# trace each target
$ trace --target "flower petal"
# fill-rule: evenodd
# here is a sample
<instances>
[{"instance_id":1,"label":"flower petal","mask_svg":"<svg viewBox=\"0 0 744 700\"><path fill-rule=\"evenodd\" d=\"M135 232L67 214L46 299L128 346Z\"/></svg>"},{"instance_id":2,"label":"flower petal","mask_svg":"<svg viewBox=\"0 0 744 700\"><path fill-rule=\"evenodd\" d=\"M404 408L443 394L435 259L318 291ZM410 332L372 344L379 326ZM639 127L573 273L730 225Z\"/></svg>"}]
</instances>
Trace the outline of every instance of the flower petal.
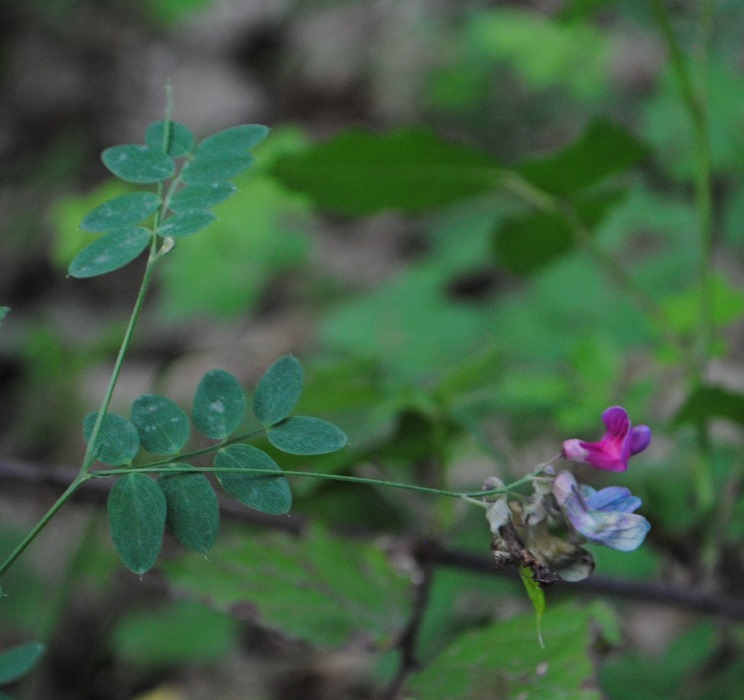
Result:
<instances>
[{"instance_id":1,"label":"flower petal","mask_svg":"<svg viewBox=\"0 0 744 700\"><path fill-rule=\"evenodd\" d=\"M636 454L646 449L649 445L651 441L651 431L649 427L645 425L640 425L632 428L629 439L630 453L632 455Z\"/></svg>"}]
</instances>

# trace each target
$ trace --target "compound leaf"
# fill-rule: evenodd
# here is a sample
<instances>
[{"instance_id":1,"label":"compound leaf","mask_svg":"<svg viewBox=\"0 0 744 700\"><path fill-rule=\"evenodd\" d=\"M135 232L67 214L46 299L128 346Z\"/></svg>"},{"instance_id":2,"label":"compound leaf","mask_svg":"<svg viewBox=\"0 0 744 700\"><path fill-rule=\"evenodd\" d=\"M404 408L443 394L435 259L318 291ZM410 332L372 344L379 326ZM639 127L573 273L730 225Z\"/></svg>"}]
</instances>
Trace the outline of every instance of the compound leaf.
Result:
<instances>
[{"instance_id":1,"label":"compound leaf","mask_svg":"<svg viewBox=\"0 0 744 700\"><path fill-rule=\"evenodd\" d=\"M269 367L260 380L253 398L253 411L257 419L266 426L272 426L287 418L298 402L302 391L303 373L299 361L290 354L280 358Z\"/></svg>"},{"instance_id":2,"label":"compound leaf","mask_svg":"<svg viewBox=\"0 0 744 700\"><path fill-rule=\"evenodd\" d=\"M133 403L131 413L131 419L139 434L141 446L153 454L162 455L174 454L180 450L188 440L190 432L190 422L186 413L173 401L165 397L153 394L146 394L137 397Z\"/></svg>"},{"instance_id":3,"label":"compound leaf","mask_svg":"<svg viewBox=\"0 0 744 700\"><path fill-rule=\"evenodd\" d=\"M198 430L208 437L215 439L223 439L235 430L241 422L245 414L246 408L246 400L244 392L238 380L231 374L223 370L215 369L206 373L197 388L194 399L192 413L193 421Z\"/></svg>"},{"instance_id":4,"label":"compound leaf","mask_svg":"<svg viewBox=\"0 0 744 700\"><path fill-rule=\"evenodd\" d=\"M253 469L270 470L276 474L242 472L217 473L218 480L227 493L237 500L251 508L266 513L277 515L286 514L290 510L292 503L291 491L286 477L282 475L281 469L271 457L259 449L247 444L235 444L222 449L216 454L214 468L248 470Z\"/></svg>"},{"instance_id":5,"label":"compound leaf","mask_svg":"<svg viewBox=\"0 0 744 700\"><path fill-rule=\"evenodd\" d=\"M151 239L151 231L141 227L136 227L125 229L119 229L103 235L82 249L71 262L67 272L72 276L78 278L88 278L108 273L120 268L137 258L147 246Z\"/></svg>"},{"instance_id":6,"label":"compound leaf","mask_svg":"<svg viewBox=\"0 0 744 700\"><path fill-rule=\"evenodd\" d=\"M118 479L112 489L108 499L108 512L111 535L115 547L124 565L134 573L142 575L154 565L161 549L166 519L166 499L162 490L154 480L142 473L133 472Z\"/></svg>"}]
</instances>

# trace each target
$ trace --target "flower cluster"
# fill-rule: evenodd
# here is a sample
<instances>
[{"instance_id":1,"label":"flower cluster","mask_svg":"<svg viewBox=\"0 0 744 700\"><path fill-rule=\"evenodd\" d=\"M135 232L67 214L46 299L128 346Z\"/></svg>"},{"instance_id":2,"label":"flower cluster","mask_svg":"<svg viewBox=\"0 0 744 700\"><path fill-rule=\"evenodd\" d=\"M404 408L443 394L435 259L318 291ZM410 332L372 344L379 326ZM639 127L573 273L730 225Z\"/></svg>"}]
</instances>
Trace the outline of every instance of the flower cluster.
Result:
<instances>
[{"instance_id":1,"label":"flower cluster","mask_svg":"<svg viewBox=\"0 0 744 700\"><path fill-rule=\"evenodd\" d=\"M603 545L622 552L633 551L642 544L650 527L649 521L635 512L641 505L641 500L631 494L627 488L612 486L598 490L578 482L570 471L562 470L557 473L551 465L543 465L532 479L533 493L529 498L510 499L505 492L486 497L487 518L493 536L492 549L499 567L515 566L531 568L535 581L548 583L559 578L569 581L577 581L588 577L594 569L593 555L581 545L586 542ZM592 443L572 438L564 442L561 457L611 471L626 471L629 457L647 448L651 440L651 430L645 425L632 427L625 408L614 406L604 411L602 417L606 430L602 440ZM494 491L504 488L500 480L491 477L484 485L484 490Z\"/></svg>"}]
</instances>

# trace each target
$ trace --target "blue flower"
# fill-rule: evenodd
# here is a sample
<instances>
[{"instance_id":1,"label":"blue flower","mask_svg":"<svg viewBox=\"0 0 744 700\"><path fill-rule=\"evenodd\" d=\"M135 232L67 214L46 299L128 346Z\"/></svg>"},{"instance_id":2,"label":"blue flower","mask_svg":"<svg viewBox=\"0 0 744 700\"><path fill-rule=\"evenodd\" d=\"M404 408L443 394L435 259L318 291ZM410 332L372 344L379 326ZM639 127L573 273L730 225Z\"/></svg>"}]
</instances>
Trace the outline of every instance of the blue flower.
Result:
<instances>
[{"instance_id":1,"label":"blue flower","mask_svg":"<svg viewBox=\"0 0 744 700\"><path fill-rule=\"evenodd\" d=\"M633 551L641 545L650 527L649 522L642 516L633 512L641 505L641 500L631 494L628 489L621 487L608 487L598 491L586 485L579 485L571 473L564 470L559 473L554 480L552 490L557 502L576 531L590 542L604 545L619 551Z\"/></svg>"}]
</instances>

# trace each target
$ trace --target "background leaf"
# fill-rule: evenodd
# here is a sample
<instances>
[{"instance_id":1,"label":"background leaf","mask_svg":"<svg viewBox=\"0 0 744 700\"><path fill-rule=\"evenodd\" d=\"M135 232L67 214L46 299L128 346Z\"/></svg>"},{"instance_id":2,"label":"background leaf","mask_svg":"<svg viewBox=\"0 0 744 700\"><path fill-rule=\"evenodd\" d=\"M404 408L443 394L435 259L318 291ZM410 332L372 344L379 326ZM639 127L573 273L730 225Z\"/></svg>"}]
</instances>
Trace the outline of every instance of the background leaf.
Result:
<instances>
[{"instance_id":1,"label":"background leaf","mask_svg":"<svg viewBox=\"0 0 744 700\"><path fill-rule=\"evenodd\" d=\"M107 201L97 207L86 216L79 225L82 229L91 232L102 232L129 227L140 222L155 212L162 202L160 198L151 192L132 192Z\"/></svg>"},{"instance_id":2,"label":"background leaf","mask_svg":"<svg viewBox=\"0 0 744 700\"><path fill-rule=\"evenodd\" d=\"M88 245L77 254L70 264L68 272L72 276L78 278L87 278L105 274L125 266L136 258L144 251L151 239L151 231L140 226L128 229L121 229L105 234Z\"/></svg>"},{"instance_id":3,"label":"background leaf","mask_svg":"<svg viewBox=\"0 0 744 700\"><path fill-rule=\"evenodd\" d=\"M246 408L246 398L241 385L234 376L223 370L216 369L208 372L204 375L197 388L193 403L192 416L195 426L206 436L215 439L223 439L233 432L240 424L245 414Z\"/></svg>"},{"instance_id":4,"label":"background leaf","mask_svg":"<svg viewBox=\"0 0 744 700\"><path fill-rule=\"evenodd\" d=\"M573 604L549 607L543 618L545 649L541 648L536 639L532 613L515 617L508 621L467 632L447 648L423 671L413 677L409 687L412 692L428 700L442 700L454 698L468 698L472 700L489 700L494 697L563 700L600 700L602 694L593 688L594 665L588 653L592 638L590 624L593 617L592 608L577 609Z\"/></svg>"},{"instance_id":5,"label":"background leaf","mask_svg":"<svg viewBox=\"0 0 744 700\"><path fill-rule=\"evenodd\" d=\"M140 447L140 441L138 431L134 424L125 418L113 413L107 413L103 417L94 449L97 460L107 465L116 466L130 464L139 451ZM83 430L86 442L89 442L98 413L93 412L86 415L83 422Z\"/></svg>"},{"instance_id":6,"label":"background leaf","mask_svg":"<svg viewBox=\"0 0 744 700\"><path fill-rule=\"evenodd\" d=\"M166 518L166 501L164 493L154 480L144 474L134 472L118 478L110 493L107 504L110 530L113 543L124 565L134 573L141 575L148 571L155 563L161 549Z\"/></svg>"},{"instance_id":7,"label":"background leaf","mask_svg":"<svg viewBox=\"0 0 744 700\"><path fill-rule=\"evenodd\" d=\"M286 355L275 362L268 368L260 380L253 398L253 410L256 417L263 425L271 426L285 419L295 407L300 397L302 390L303 375L301 366L298 360L290 355Z\"/></svg>"},{"instance_id":8,"label":"background leaf","mask_svg":"<svg viewBox=\"0 0 744 700\"><path fill-rule=\"evenodd\" d=\"M517 168L517 173L541 189L554 195L563 196L591 186L638 163L650 153L648 147L620 126L604 120L594 120L574 142L547 157L531 159Z\"/></svg>"},{"instance_id":9,"label":"background leaf","mask_svg":"<svg viewBox=\"0 0 744 700\"><path fill-rule=\"evenodd\" d=\"M348 215L363 215L387 209L398 209L411 213L442 206L460 199L472 197L493 188L499 173L498 163L488 155L469 147L450 143L423 129L407 129L380 136L358 130L347 131L332 139L298 154L280 159L272 170L288 188L308 194L320 207Z\"/></svg>"},{"instance_id":10,"label":"background leaf","mask_svg":"<svg viewBox=\"0 0 744 700\"><path fill-rule=\"evenodd\" d=\"M38 661L45 651L45 645L41 643L29 643L20 645L0 651L0 685L11 683L26 674Z\"/></svg>"},{"instance_id":11,"label":"background leaf","mask_svg":"<svg viewBox=\"0 0 744 700\"><path fill-rule=\"evenodd\" d=\"M247 444L235 444L219 450L214 461L214 468L243 469L269 469L277 472L277 476L263 474L219 473L216 476L225 491L242 503L256 510L282 516L290 511L292 503L291 491L287 479L281 473L281 469L271 457L259 449Z\"/></svg>"},{"instance_id":12,"label":"background leaf","mask_svg":"<svg viewBox=\"0 0 744 700\"><path fill-rule=\"evenodd\" d=\"M112 173L121 179L130 182L143 184L160 182L166 180L174 174L175 166L171 158L163 152L161 148L156 148L146 145L122 145L112 147L103 151L101 157L104 164Z\"/></svg>"},{"instance_id":13,"label":"background leaf","mask_svg":"<svg viewBox=\"0 0 744 700\"><path fill-rule=\"evenodd\" d=\"M263 623L322 646L340 645L361 632L379 644L388 643L401 632L409 611L409 580L397 572L379 547L360 540L350 546L348 539L333 537L320 528L312 527L300 537L277 533L270 533L247 538L242 533L231 539L222 536L207 561L202 556L190 555L177 561L163 562L164 569L171 584L201 599L205 598L221 609L229 610L237 603L248 602L256 607Z\"/></svg>"},{"instance_id":14,"label":"background leaf","mask_svg":"<svg viewBox=\"0 0 744 700\"><path fill-rule=\"evenodd\" d=\"M190 434L190 422L186 413L173 401L165 397L153 394L146 394L137 397L133 403L131 413L131 419L139 434L141 446L153 454L162 455L169 455L178 452L186 443Z\"/></svg>"},{"instance_id":15,"label":"background leaf","mask_svg":"<svg viewBox=\"0 0 744 700\"><path fill-rule=\"evenodd\" d=\"M703 386L692 392L678 412L674 419L675 423L680 424L690 423L695 424L716 418L723 418L744 426L744 394L731 391L722 387L712 386Z\"/></svg>"},{"instance_id":16,"label":"background leaf","mask_svg":"<svg viewBox=\"0 0 744 700\"><path fill-rule=\"evenodd\" d=\"M219 531L219 508L216 495L209 481L204 475L195 472L175 474L163 473L158 479L158 483L164 494L167 506L167 524L172 530L177 540L190 550L205 554L213 546ZM182 467L190 465L174 464L173 467Z\"/></svg>"},{"instance_id":17,"label":"background leaf","mask_svg":"<svg viewBox=\"0 0 744 700\"><path fill-rule=\"evenodd\" d=\"M333 424L322 419L301 416L289 418L283 422L268 429L266 435L273 446L287 453L297 455L312 455L325 454L337 451L345 447L348 441L346 434Z\"/></svg>"}]
</instances>

